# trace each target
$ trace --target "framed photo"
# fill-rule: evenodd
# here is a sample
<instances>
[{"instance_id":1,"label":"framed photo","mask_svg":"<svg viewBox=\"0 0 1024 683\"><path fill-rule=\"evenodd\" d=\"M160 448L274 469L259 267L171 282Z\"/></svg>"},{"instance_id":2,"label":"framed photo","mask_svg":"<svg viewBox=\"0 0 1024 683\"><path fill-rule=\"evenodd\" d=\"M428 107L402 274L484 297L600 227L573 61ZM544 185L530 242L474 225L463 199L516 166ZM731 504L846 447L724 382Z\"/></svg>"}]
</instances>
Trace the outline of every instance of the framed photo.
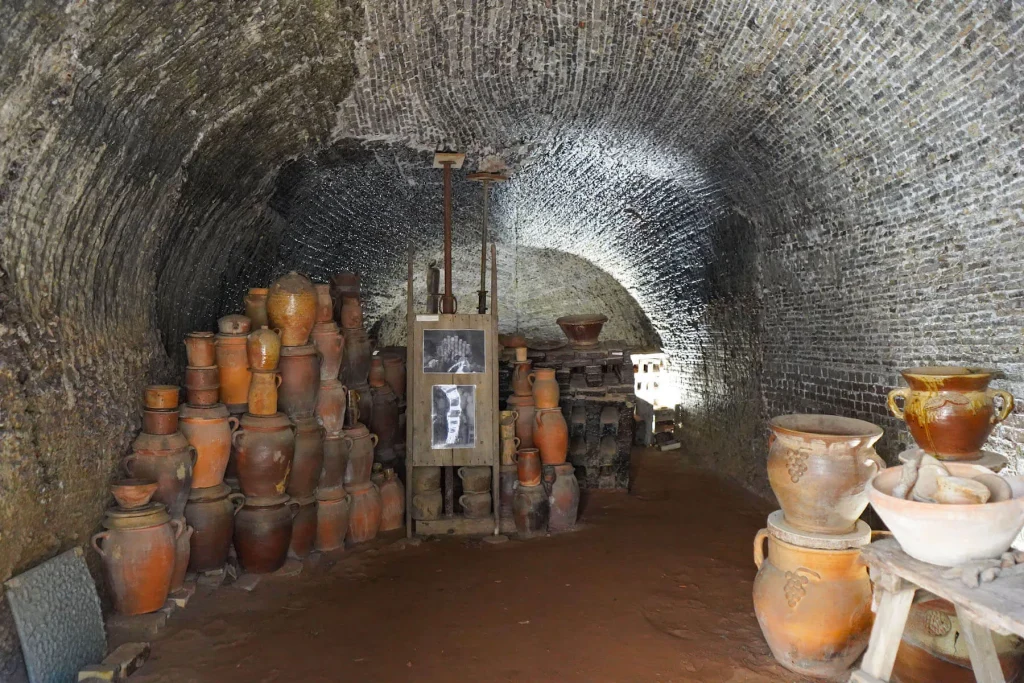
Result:
<instances>
[{"instance_id":1,"label":"framed photo","mask_svg":"<svg viewBox=\"0 0 1024 683\"><path fill-rule=\"evenodd\" d=\"M485 332L481 330L452 330L428 329L423 331L423 347L422 360L424 373L455 374L473 374L485 372L486 353Z\"/></svg>"},{"instance_id":2,"label":"framed photo","mask_svg":"<svg viewBox=\"0 0 1024 683\"><path fill-rule=\"evenodd\" d=\"M476 428L475 393L476 385L432 385L432 410L431 414L432 434L432 449L475 448Z\"/></svg>"}]
</instances>

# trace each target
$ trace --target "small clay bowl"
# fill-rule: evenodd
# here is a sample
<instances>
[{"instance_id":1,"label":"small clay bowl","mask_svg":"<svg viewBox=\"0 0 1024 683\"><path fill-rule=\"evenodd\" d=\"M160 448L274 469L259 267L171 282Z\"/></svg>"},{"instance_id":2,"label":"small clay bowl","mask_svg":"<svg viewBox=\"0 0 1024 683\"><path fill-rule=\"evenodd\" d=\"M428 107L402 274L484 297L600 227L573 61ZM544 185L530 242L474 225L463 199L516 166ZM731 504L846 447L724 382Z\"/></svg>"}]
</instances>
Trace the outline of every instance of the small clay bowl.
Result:
<instances>
[{"instance_id":1,"label":"small clay bowl","mask_svg":"<svg viewBox=\"0 0 1024 683\"><path fill-rule=\"evenodd\" d=\"M148 385L144 391L144 404L146 408L167 410L177 408L179 404L179 398L180 388L175 385Z\"/></svg>"},{"instance_id":2,"label":"small clay bowl","mask_svg":"<svg viewBox=\"0 0 1024 683\"><path fill-rule=\"evenodd\" d=\"M581 314L561 317L555 320L569 341L571 347L575 349L586 349L598 346L600 333L603 326L608 320L606 316L599 314Z\"/></svg>"},{"instance_id":3,"label":"small clay bowl","mask_svg":"<svg viewBox=\"0 0 1024 683\"><path fill-rule=\"evenodd\" d=\"M148 504L157 489L157 482L140 479L121 479L111 485L110 489L119 506L124 509L133 509L140 508Z\"/></svg>"},{"instance_id":4,"label":"small clay bowl","mask_svg":"<svg viewBox=\"0 0 1024 683\"><path fill-rule=\"evenodd\" d=\"M251 320L246 316L239 314L232 314L223 317L218 320L218 327L221 334L249 334L251 326Z\"/></svg>"}]
</instances>

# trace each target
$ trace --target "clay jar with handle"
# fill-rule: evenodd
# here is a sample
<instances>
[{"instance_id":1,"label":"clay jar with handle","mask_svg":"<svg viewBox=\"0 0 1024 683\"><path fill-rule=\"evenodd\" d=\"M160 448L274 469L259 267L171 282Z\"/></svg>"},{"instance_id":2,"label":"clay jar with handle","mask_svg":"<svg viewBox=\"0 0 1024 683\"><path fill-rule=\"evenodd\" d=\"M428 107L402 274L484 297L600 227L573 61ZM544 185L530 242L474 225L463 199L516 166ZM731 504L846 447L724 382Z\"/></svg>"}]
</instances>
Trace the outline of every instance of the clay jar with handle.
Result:
<instances>
[{"instance_id":1,"label":"clay jar with handle","mask_svg":"<svg viewBox=\"0 0 1024 683\"><path fill-rule=\"evenodd\" d=\"M518 478L520 484L526 486L535 486L541 483L542 468L539 450L535 448L520 448L516 455L516 459Z\"/></svg>"},{"instance_id":2,"label":"clay jar with handle","mask_svg":"<svg viewBox=\"0 0 1024 683\"><path fill-rule=\"evenodd\" d=\"M243 405L247 402L251 373L248 365L247 348L247 336L240 334L218 334L216 338L216 353L220 390L220 402L230 405Z\"/></svg>"},{"instance_id":3,"label":"clay jar with handle","mask_svg":"<svg viewBox=\"0 0 1024 683\"><path fill-rule=\"evenodd\" d=\"M304 498L293 498L291 504L298 506L292 524L292 530L288 553L288 556L298 559L305 559L312 551L316 540L318 524L318 510L316 498L312 495Z\"/></svg>"},{"instance_id":4,"label":"clay jar with handle","mask_svg":"<svg viewBox=\"0 0 1024 683\"><path fill-rule=\"evenodd\" d=\"M294 429L289 419L281 413L271 416L255 416L247 413L242 416L238 430L231 437L236 450L236 467L241 490L246 496L271 497L285 494L294 455L295 443Z\"/></svg>"},{"instance_id":5,"label":"clay jar with handle","mask_svg":"<svg viewBox=\"0 0 1024 683\"><path fill-rule=\"evenodd\" d=\"M292 418L313 416L315 410L320 383L319 369L320 363L318 353L312 344L302 346L282 347L279 370L282 380L278 393L278 401L282 411Z\"/></svg>"},{"instance_id":6,"label":"clay jar with handle","mask_svg":"<svg viewBox=\"0 0 1024 683\"><path fill-rule=\"evenodd\" d=\"M176 554L176 539L184 530L184 521L176 519L172 521L161 504L152 504L136 510L126 511L114 509L107 512L103 525L105 530L92 536L91 544L102 560L116 611L126 617L154 612L162 608L167 599L175 566Z\"/></svg>"},{"instance_id":7,"label":"clay jar with handle","mask_svg":"<svg viewBox=\"0 0 1024 683\"><path fill-rule=\"evenodd\" d=\"M186 349L186 355L189 366L206 367L215 365L216 361L215 350L215 337L214 333L206 331L196 331L186 334L184 342Z\"/></svg>"},{"instance_id":8,"label":"clay jar with handle","mask_svg":"<svg viewBox=\"0 0 1024 683\"><path fill-rule=\"evenodd\" d=\"M348 386L365 385L368 381L372 348L368 335L361 327L354 329L345 329L345 350L343 355L341 380Z\"/></svg>"},{"instance_id":9,"label":"clay jar with handle","mask_svg":"<svg viewBox=\"0 0 1024 683\"><path fill-rule=\"evenodd\" d=\"M122 463L129 477L157 482L157 489L153 496L153 500L164 505L173 519L182 516L192 482L193 468L196 457L196 451L188 442L184 435L179 432L169 435L153 435L142 433L136 438L132 445L133 452L124 458Z\"/></svg>"},{"instance_id":10,"label":"clay jar with handle","mask_svg":"<svg viewBox=\"0 0 1024 683\"><path fill-rule=\"evenodd\" d=\"M551 465L565 463L568 449L568 431L567 424L559 408L552 409L537 409L535 415L533 439L535 446L539 449L541 457L543 463Z\"/></svg>"},{"instance_id":11,"label":"clay jar with handle","mask_svg":"<svg viewBox=\"0 0 1024 683\"><path fill-rule=\"evenodd\" d=\"M338 380L334 379L321 381L315 412L316 416L328 434L336 436L342 432L347 404L348 389Z\"/></svg>"},{"instance_id":12,"label":"clay jar with handle","mask_svg":"<svg viewBox=\"0 0 1024 683\"><path fill-rule=\"evenodd\" d=\"M144 408L154 410L170 410L175 409L179 406L180 388L175 385L147 385L144 390Z\"/></svg>"},{"instance_id":13,"label":"clay jar with handle","mask_svg":"<svg viewBox=\"0 0 1024 683\"><path fill-rule=\"evenodd\" d=\"M278 412L278 391L282 380L280 374L275 370L253 370L248 395L248 412L254 415L263 416L273 415Z\"/></svg>"},{"instance_id":14,"label":"clay jar with handle","mask_svg":"<svg viewBox=\"0 0 1024 683\"><path fill-rule=\"evenodd\" d=\"M368 482L346 487L351 496L351 503L349 523L347 538L353 543L359 543L371 540L376 536L381 522L382 502L379 490L372 482Z\"/></svg>"},{"instance_id":15,"label":"clay jar with handle","mask_svg":"<svg viewBox=\"0 0 1024 683\"><path fill-rule=\"evenodd\" d=\"M815 533L842 534L851 532L868 501L865 485L886 464L871 447L883 434L880 427L864 421L836 416L795 414L773 418L769 423L772 432L767 465L769 481L783 511L786 521L799 530Z\"/></svg>"},{"instance_id":16,"label":"clay jar with handle","mask_svg":"<svg viewBox=\"0 0 1024 683\"><path fill-rule=\"evenodd\" d=\"M309 279L293 271L274 282L269 289L267 300L267 311L269 324L271 328L280 330L282 347L306 346L311 331L316 320L317 294Z\"/></svg>"},{"instance_id":17,"label":"clay jar with handle","mask_svg":"<svg viewBox=\"0 0 1024 683\"><path fill-rule=\"evenodd\" d=\"M996 424L1006 419L1015 406L1013 396L1006 391L988 389L989 384L999 371L977 368L946 366L910 368L901 372L910 387L895 389L888 394L888 406L896 417L905 421L912 436L922 449L941 460L972 460L980 457L980 452ZM1001 406L996 410L995 398L1000 398ZM903 399L902 410L897 403L898 397Z\"/></svg>"},{"instance_id":18,"label":"clay jar with handle","mask_svg":"<svg viewBox=\"0 0 1024 683\"><path fill-rule=\"evenodd\" d=\"M487 492L491 490L492 476L492 468L488 466L461 466L456 471L462 482L463 490L469 493Z\"/></svg>"},{"instance_id":19,"label":"clay jar with handle","mask_svg":"<svg viewBox=\"0 0 1024 683\"><path fill-rule=\"evenodd\" d=\"M492 501L491 493L489 492L471 492L465 493L458 498L458 502L462 509L464 516L468 518L483 518L491 515Z\"/></svg>"},{"instance_id":20,"label":"clay jar with handle","mask_svg":"<svg viewBox=\"0 0 1024 683\"><path fill-rule=\"evenodd\" d=\"M172 593L179 590L183 587L190 560L190 540L194 534L194 529L186 523L183 527L182 533L178 534L175 539L175 563L169 590Z\"/></svg>"},{"instance_id":21,"label":"clay jar with handle","mask_svg":"<svg viewBox=\"0 0 1024 683\"><path fill-rule=\"evenodd\" d=\"M145 433L156 435L167 435L172 434L178 431L179 419L179 409L161 410L156 410L145 408L143 410L142 428Z\"/></svg>"},{"instance_id":22,"label":"clay jar with handle","mask_svg":"<svg viewBox=\"0 0 1024 683\"><path fill-rule=\"evenodd\" d=\"M382 504L381 521L379 530L385 532L401 528L405 523L405 490L394 469L386 466L383 471L383 478L379 488Z\"/></svg>"},{"instance_id":23,"label":"clay jar with handle","mask_svg":"<svg viewBox=\"0 0 1024 683\"><path fill-rule=\"evenodd\" d=\"M421 493L440 490L441 484L441 467L437 466L421 466L413 468L412 485L413 493Z\"/></svg>"},{"instance_id":24,"label":"clay jar with handle","mask_svg":"<svg viewBox=\"0 0 1024 683\"><path fill-rule=\"evenodd\" d=\"M545 477L545 487L548 493L550 508L548 524L548 530L553 533L572 530L576 524L580 499L580 490L578 482L575 476L574 466L568 462L559 465L545 466L545 475L550 467L551 477Z\"/></svg>"},{"instance_id":25,"label":"clay jar with handle","mask_svg":"<svg viewBox=\"0 0 1024 683\"><path fill-rule=\"evenodd\" d=\"M318 483L320 479L324 461L324 429L314 417L295 419L295 442L293 463L286 490L293 498L304 498L314 495Z\"/></svg>"},{"instance_id":26,"label":"clay jar with handle","mask_svg":"<svg viewBox=\"0 0 1024 683\"><path fill-rule=\"evenodd\" d=\"M343 548L345 539L349 529L351 512L352 496L342 489L318 490L317 497L317 509L315 546L318 551L327 552Z\"/></svg>"},{"instance_id":27,"label":"clay jar with handle","mask_svg":"<svg viewBox=\"0 0 1024 683\"><path fill-rule=\"evenodd\" d=\"M515 455L521 446L521 440L517 437L502 438L500 444L500 454L501 464L506 465L515 464Z\"/></svg>"},{"instance_id":28,"label":"clay jar with handle","mask_svg":"<svg viewBox=\"0 0 1024 683\"><path fill-rule=\"evenodd\" d=\"M398 426L398 412L397 399L389 386L382 382L380 386L372 387L372 394L373 406L369 426L371 430L378 438L376 449L378 460L387 461L394 458L394 445L396 441Z\"/></svg>"},{"instance_id":29,"label":"clay jar with handle","mask_svg":"<svg viewBox=\"0 0 1024 683\"><path fill-rule=\"evenodd\" d=\"M247 496L244 504L235 515L234 544L240 564L248 572L257 574L274 572L282 567L286 560L291 539L292 521L298 511L298 506L286 495L266 497Z\"/></svg>"},{"instance_id":30,"label":"clay jar with handle","mask_svg":"<svg viewBox=\"0 0 1024 683\"><path fill-rule=\"evenodd\" d=\"M258 329L268 325L267 310L267 302L268 288L250 288L247 295L243 299L245 316L250 319L252 329Z\"/></svg>"},{"instance_id":31,"label":"clay jar with handle","mask_svg":"<svg viewBox=\"0 0 1024 683\"><path fill-rule=\"evenodd\" d=\"M221 569L226 561L232 539L234 514L244 501L244 496L239 493L231 493L227 484L220 484L212 487L191 489L184 513L185 520L194 530L190 542L189 568L196 573Z\"/></svg>"},{"instance_id":32,"label":"clay jar with handle","mask_svg":"<svg viewBox=\"0 0 1024 683\"><path fill-rule=\"evenodd\" d=\"M222 483L230 454L232 432L238 428L238 419L230 415L223 403L208 407L185 406L181 407L181 431L196 452L196 459L193 469L192 488L208 488Z\"/></svg>"},{"instance_id":33,"label":"clay jar with handle","mask_svg":"<svg viewBox=\"0 0 1024 683\"><path fill-rule=\"evenodd\" d=\"M515 423L515 436L520 439L520 448L531 448L535 446L533 434L534 429L535 407L532 393L527 396L512 395L507 400L508 409L517 412Z\"/></svg>"},{"instance_id":34,"label":"clay jar with handle","mask_svg":"<svg viewBox=\"0 0 1024 683\"><path fill-rule=\"evenodd\" d=\"M532 361L527 360L519 362L513 362L513 369L510 382L510 388L515 396L532 396L534 377L532 370Z\"/></svg>"},{"instance_id":35,"label":"clay jar with handle","mask_svg":"<svg viewBox=\"0 0 1024 683\"><path fill-rule=\"evenodd\" d=\"M278 368L281 347L280 338L276 331L263 326L250 332L246 338L246 351L247 361L251 370L268 371L273 371Z\"/></svg>"},{"instance_id":36,"label":"clay jar with handle","mask_svg":"<svg viewBox=\"0 0 1024 683\"><path fill-rule=\"evenodd\" d=\"M360 486L370 481L370 477L372 469L374 449L377 443L377 436L371 433L364 425L357 423L355 427L344 429L343 435L349 438L351 442L344 478L344 486L351 491L351 487Z\"/></svg>"},{"instance_id":37,"label":"clay jar with handle","mask_svg":"<svg viewBox=\"0 0 1024 683\"><path fill-rule=\"evenodd\" d=\"M330 290L331 286L327 283L313 283L317 298L316 315L316 323L333 322L333 302Z\"/></svg>"},{"instance_id":38,"label":"clay jar with handle","mask_svg":"<svg viewBox=\"0 0 1024 683\"><path fill-rule=\"evenodd\" d=\"M559 407L559 387L555 377L555 369L551 368L536 368L533 373L534 379L532 385L533 395L536 409L540 410L547 409L553 409Z\"/></svg>"},{"instance_id":39,"label":"clay jar with handle","mask_svg":"<svg viewBox=\"0 0 1024 683\"><path fill-rule=\"evenodd\" d=\"M320 371L320 377L321 381L338 379L342 362L345 344L345 338L341 333L337 325L333 321L319 322L314 326L311 336L312 342L320 355L321 360Z\"/></svg>"},{"instance_id":40,"label":"clay jar with handle","mask_svg":"<svg viewBox=\"0 0 1024 683\"><path fill-rule=\"evenodd\" d=\"M386 381L400 402L405 398L406 390L406 380L405 359L394 353L386 353L381 356L383 364L384 376Z\"/></svg>"},{"instance_id":41,"label":"clay jar with handle","mask_svg":"<svg viewBox=\"0 0 1024 683\"><path fill-rule=\"evenodd\" d=\"M549 503L547 494L542 484L530 486L517 483L513 500L513 516L518 536L522 538L528 538L546 534L549 514Z\"/></svg>"},{"instance_id":42,"label":"clay jar with handle","mask_svg":"<svg viewBox=\"0 0 1024 683\"><path fill-rule=\"evenodd\" d=\"M859 548L829 550L800 547L778 539L763 528L754 539L754 561L758 571L753 587L754 610L765 638L776 660L788 669L802 675L825 678L842 675L866 649L873 621L871 609L872 590L867 568L861 561ZM764 557L764 540L768 539L768 555Z\"/></svg>"},{"instance_id":43,"label":"clay jar with handle","mask_svg":"<svg viewBox=\"0 0 1024 683\"><path fill-rule=\"evenodd\" d=\"M331 488L343 485L351 447L352 439L342 435L335 435L327 434L324 440L324 447L323 466L320 477L319 484L320 488Z\"/></svg>"}]
</instances>

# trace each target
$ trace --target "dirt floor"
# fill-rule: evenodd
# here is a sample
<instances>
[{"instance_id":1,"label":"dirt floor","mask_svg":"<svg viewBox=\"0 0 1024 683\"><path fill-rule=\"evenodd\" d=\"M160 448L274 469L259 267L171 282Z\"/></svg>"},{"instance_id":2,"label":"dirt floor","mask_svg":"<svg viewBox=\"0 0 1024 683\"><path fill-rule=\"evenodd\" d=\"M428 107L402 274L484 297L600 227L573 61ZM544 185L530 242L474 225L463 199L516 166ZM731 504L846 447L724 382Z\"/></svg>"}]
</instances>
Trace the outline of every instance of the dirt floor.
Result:
<instances>
[{"instance_id":1,"label":"dirt floor","mask_svg":"<svg viewBox=\"0 0 1024 683\"><path fill-rule=\"evenodd\" d=\"M633 681L758 683L801 680L774 663L752 611L752 538L771 510L730 482L680 466L685 456L638 450L634 455L633 493L598 493L587 498L578 531L551 537L493 545L474 540L448 538L411 545L395 534L328 559L292 578L265 578L251 593L229 586L195 596L186 609L175 614L153 646L151 660L132 679L133 683L238 683L388 681Z\"/></svg>"}]
</instances>

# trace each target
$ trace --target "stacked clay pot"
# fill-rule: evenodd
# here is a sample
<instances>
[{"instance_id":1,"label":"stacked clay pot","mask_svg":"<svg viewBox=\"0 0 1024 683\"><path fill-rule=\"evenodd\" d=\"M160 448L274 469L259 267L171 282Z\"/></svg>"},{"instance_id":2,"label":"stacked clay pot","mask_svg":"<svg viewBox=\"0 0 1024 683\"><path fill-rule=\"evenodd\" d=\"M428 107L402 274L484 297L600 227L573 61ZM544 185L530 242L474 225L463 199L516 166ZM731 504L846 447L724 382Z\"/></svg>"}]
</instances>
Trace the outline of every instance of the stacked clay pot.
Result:
<instances>
[{"instance_id":1,"label":"stacked clay pot","mask_svg":"<svg viewBox=\"0 0 1024 683\"><path fill-rule=\"evenodd\" d=\"M247 572L258 574L274 572L282 567L286 561L291 541L293 521L299 510L299 505L286 494L265 496L246 495L244 503L235 514L234 527L234 546L240 564Z\"/></svg>"},{"instance_id":2,"label":"stacked clay pot","mask_svg":"<svg viewBox=\"0 0 1024 683\"><path fill-rule=\"evenodd\" d=\"M492 479L493 471L490 466L463 466L456 469L456 473L461 481L463 494L458 497L458 503L464 516L468 518L485 518L492 515Z\"/></svg>"},{"instance_id":3,"label":"stacked clay pot","mask_svg":"<svg viewBox=\"0 0 1024 683\"><path fill-rule=\"evenodd\" d=\"M539 450L535 448L521 448L516 456L517 466L517 479L515 483L512 505L512 511L517 533L521 539L546 534L550 508L549 496L542 482L542 466Z\"/></svg>"},{"instance_id":4,"label":"stacked clay pot","mask_svg":"<svg viewBox=\"0 0 1024 683\"><path fill-rule=\"evenodd\" d=\"M371 432L376 435L378 439L375 449L375 458L377 462L387 465L393 465L396 458L394 446L396 442L398 427L398 401L392 387L386 382L384 362L380 355L372 358L369 379L373 407L368 425Z\"/></svg>"},{"instance_id":5,"label":"stacked clay pot","mask_svg":"<svg viewBox=\"0 0 1024 683\"><path fill-rule=\"evenodd\" d=\"M866 566L860 560L860 547L871 541L871 531L859 517L867 504L866 483L886 465L872 447L882 435L882 429L868 422L839 416L798 414L775 417L769 423L771 431L767 464L769 481L782 509L769 515L768 526L755 536L754 559L759 571L754 583L754 609L773 656L786 668L807 676L828 677L842 674L866 648L872 623L871 588ZM764 555L764 542L767 538L768 554Z\"/></svg>"},{"instance_id":6,"label":"stacked clay pot","mask_svg":"<svg viewBox=\"0 0 1024 683\"><path fill-rule=\"evenodd\" d=\"M233 414L245 413L251 377L251 373L247 354L247 337L251 328L251 322L248 317L237 314L231 314L218 319L219 332L216 336L216 358L220 388L220 402L226 405Z\"/></svg>"},{"instance_id":7,"label":"stacked clay pot","mask_svg":"<svg viewBox=\"0 0 1024 683\"><path fill-rule=\"evenodd\" d=\"M220 570L225 565L231 545L234 527L234 514L244 501L244 496L239 493L233 493L227 484L222 484L211 487L194 489L190 492L184 513L186 522L195 530L190 539L190 549L189 570L197 572L206 572Z\"/></svg>"},{"instance_id":8,"label":"stacked clay pot","mask_svg":"<svg viewBox=\"0 0 1024 683\"><path fill-rule=\"evenodd\" d=\"M219 402L220 378L216 357L216 337L212 332L198 331L186 334L185 344L188 364L185 371L185 386L188 403L195 406L208 406Z\"/></svg>"},{"instance_id":9,"label":"stacked clay pot","mask_svg":"<svg viewBox=\"0 0 1024 683\"><path fill-rule=\"evenodd\" d=\"M275 415L278 411L278 393L282 380L278 370L281 348L279 335L268 327L263 326L248 333L246 340L246 353L251 375L247 398L247 409L250 414L260 416Z\"/></svg>"},{"instance_id":10,"label":"stacked clay pot","mask_svg":"<svg viewBox=\"0 0 1024 683\"><path fill-rule=\"evenodd\" d=\"M332 278L331 289L335 310L335 316L340 322L344 339L344 351L341 369L341 379L345 386L358 392L360 413L365 424L370 424L372 413L372 397L368 381L372 351L372 345L364 328L360 297L360 280L357 273L339 273Z\"/></svg>"},{"instance_id":11,"label":"stacked clay pot","mask_svg":"<svg viewBox=\"0 0 1024 683\"><path fill-rule=\"evenodd\" d=\"M382 508L379 530L383 532L392 531L403 527L405 523L405 490L395 471L392 467L384 467L379 463L375 463L371 479L380 492Z\"/></svg>"},{"instance_id":12,"label":"stacked clay pot","mask_svg":"<svg viewBox=\"0 0 1024 683\"><path fill-rule=\"evenodd\" d=\"M516 357L513 368L511 383L512 394L507 400L507 409L517 413L515 432L515 436L520 439L520 447L529 448L534 447L533 433L534 429L535 405L532 389L532 361L527 360L527 347L517 347L515 351Z\"/></svg>"},{"instance_id":13,"label":"stacked clay pot","mask_svg":"<svg viewBox=\"0 0 1024 683\"><path fill-rule=\"evenodd\" d=\"M375 537L380 525L382 506L380 493L377 487L371 480L375 447L377 443L377 435L371 433L365 425L358 421L358 410L350 398L349 405L350 425L343 430L344 443L348 446L348 455L343 480L344 491L351 495L348 538L353 544L370 540Z\"/></svg>"},{"instance_id":14,"label":"stacked clay pot","mask_svg":"<svg viewBox=\"0 0 1024 683\"><path fill-rule=\"evenodd\" d=\"M443 497L441 489L442 470L441 466L419 466L412 469L412 508L411 515L414 520L435 520L441 517L443 506Z\"/></svg>"},{"instance_id":15,"label":"stacked clay pot","mask_svg":"<svg viewBox=\"0 0 1024 683\"><path fill-rule=\"evenodd\" d=\"M244 315L250 319L251 323L251 329L257 330L263 327L268 327L269 323L267 313L267 297L269 292L269 288L250 288L243 300L244 308Z\"/></svg>"},{"instance_id":16,"label":"stacked clay pot","mask_svg":"<svg viewBox=\"0 0 1024 683\"><path fill-rule=\"evenodd\" d=\"M530 375L534 405L534 412L532 438L543 465L543 487L546 493L548 506L547 531L554 533L575 529L580 497L580 490L573 465L566 462L569 445L568 425L560 407L560 393L555 368L536 368Z\"/></svg>"}]
</instances>

